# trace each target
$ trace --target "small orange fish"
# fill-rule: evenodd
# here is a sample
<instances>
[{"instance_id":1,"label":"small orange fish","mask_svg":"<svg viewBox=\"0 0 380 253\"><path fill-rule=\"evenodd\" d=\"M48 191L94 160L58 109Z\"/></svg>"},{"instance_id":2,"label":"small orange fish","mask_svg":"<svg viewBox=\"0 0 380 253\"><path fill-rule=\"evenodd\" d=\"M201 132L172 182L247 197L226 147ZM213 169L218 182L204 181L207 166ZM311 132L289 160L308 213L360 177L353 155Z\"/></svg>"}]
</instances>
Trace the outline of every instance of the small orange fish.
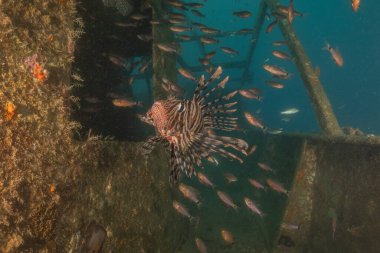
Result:
<instances>
[{"instance_id":1,"label":"small orange fish","mask_svg":"<svg viewBox=\"0 0 380 253\"><path fill-rule=\"evenodd\" d=\"M234 242L234 238L231 233L228 230L224 229L223 229L220 231L221 235L221 236L226 243L229 244L233 244Z\"/></svg>"},{"instance_id":2,"label":"small orange fish","mask_svg":"<svg viewBox=\"0 0 380 253\"><path fill-rule=\"evenodd\" d=\"M15 115L16 111L16 107L12 102L8 101L7 103L6 101L5 108L5 113L4 117L6 121L8 121L12 120Z\"/></svg>"},{"instance_id":3,"label":"small orange fish","mask_svg":"<svg viewBox=\"0 0 380 253\"><path fill-rule=\"evenodd\" d=\"M228 172L224 173L224 175L229 184L232 183L237 182L237 177L231 173L226 173Z\"/></svg>"},{"instance_id":4,"label":"small orange fish","mask_svg":"<svg viewBox=\"0 0 380 253\"><path fill-rule=\"evenodd\" d=\"M269 187L275 191L286 194L287 196L289 193L289 191L284 188L280 183L275 181L271 179L267 179L266 181L269 186Z\"/></svg>"},{"instance_id":5,"label":"small orange fish","mask_svg":"<svg viewBox=\"0 0 380 253\"><path fill-rule=\"evenodd\" d=\"M251 114L248 112L244 112L244 115L247 121L252 125L261 129L264 129L265 128L263 124Z\"/></svg>"},{"instance_id":6,"label":"small orange fish","mask_svg":"<svg viewBox=\"0 0 380 253\"><path fill-rule=\"evenodd\" d=\"M182 68L179 68L178 71L182 76L186 78L191 80L196 81L196 78L188 71Z\"/></svg>"},{"instance_id":7,"label":"small orange fish","mask_svg":"<svg viewBox=\"0 0 380 253\"><path fill-rule=\"evenodd\" d=\"M292 58L289 55L284 52L277 50L273 50L272 53L274 56L280 59L286 60L290 60Z\"/></svg>"},{"instance_id":8,"label":"small orange fish","mask_svg":"<svg viewBox=\"0 0 380 253\"><path fill-rule=\"evenodd\" d=\"M180 192L182 193L184 197L197 204L200 204L199 195L198 191L192 187L187 185L183 183L180 183L178 187Z\"/></svg>"},{"instance_id":9,"label":"small orange fish","mask_svg":"<svg viewBox=\"0 0 380 253\"><path fill-rule=\"evenodd\" d=\"M271 87L278 89L283 89L285 87L284 84L283 84L279 82L267 80L268 81L265 81L266 84Z\"/></svg>"},{"instance_id":10,"label":"small orange fish","mask_svg":"<svg viewBox=\"0 0 380 253\"><path fill-rule=\"evenodd\" d=\"M332 58L336 64L337 66L342 67L344 65L344 61L343 58L338 49L333 48L329 43L326 43L326 47L325 45L324 49L330 52Z\"/></svg>"},{"instance_id":11,"label":"small orange fish","mask_svg":"<svg viewBox=\"0 0 380 253\"><path fill-rule=\"evenodd\" d=\"M261 183L254 179L250 178L248 178L249 183L254 187L258 189L265 189L265 188Z\"/></svg>"},{"instance_id":12,"label":"small orange fish","mask_svg":"<svg viewBox=\"0 0 380 253\"><path fill-rule=\"evenodd\" d=\"M191 30L191 28L190 27L177 25L178 26L171 26L169 29L174 32L179 32L177 33L185 32Z\"/></svg>"},{"instance_id":13,"label":"small orange fish","mask_svg":"<svg viewBox=\"0 0 380 253\"><path fill-rule=\"evenodd\" d=\"M279 21L277 19L275 20L268 25L266 29L266 33L270 33L273 29L277 23Z\"/></svg>"},{"instance_id":14,"label":"small orange fish","mask_svg":"<svg viewBox=\"0 0 380 253\"><path fill-rule=\"evenodd\" d=\"M360 6L361 0L351 0L351 5L354 12L357 12L358 11Z\"/></svg>"},{"instance_id":15,"label":"small orange fish","mask_svg":"<svg viewBox=\"0 0 380 253\"><path fill-rule=\"evenodd\" d=\"M217 191L217 194L221 201L228 206L231 207L236 210L238 209L238 207L233 201L230 196L226 194L227 193L221 191Z\"/></svg>"},{"instance_id":16,"label":"small orange fish","mask_svg":"<svg viewBox=\"0 0 380 253\"><path fill-rule=\"evenodd\" d=\"M257 145L254 145L248 150L247 155L252 155L255 151L257 149Z\"/></svg>"},{"instance_id":17,"label":"small orange fish","mask_svg":"<svg viewBox=\"0 0 380 253\"><path fill-rule=\"evenodd\" d=\"M253 14L249 11L235 11L237 12L233 12L233 16L234 15L241 18L248 18Z\"/></svg>"},{"instance_id":18,"label":"small orange fish","mask_svg":"<svg viewBox=\"0 0 380 253\"><path fill-rule=\"evenodd\" d=\"M259 101L263 100L262 99L260 96L250 90L239 90L239 92L238 90L239 94L246 98L251 99L255 99Z\"/></svg>"},{"instance_id":19,"label":"small orange fish","mask_svg":"<svg viewBox=\"0 0 380 253\"><path fill-rule=\"evenodd\" d=\"M43 68L40 64L36 63L33 67L33 75L35 79L35 80L40 81L42 82L46 80L47 78L48 73L47 70Z\"/></svg>"},{"instance_id":20,"label":"small orange fish","mask_svg":"<svg viewBox=\"0 0 380 253\"><path fill-rule=\"evenodd\" d=\"M121 107L127 107L140 106L138 105L142 106L142 102L138 102L129 100L127 99L120 98L118 99L113 99L112 102L114 106Z\"/></svg>"},{"instance_id":21,"label":"small orange fish","mask_svg":"<svg viewBox=\"0 0 380 253\"><path fill-rule=\"evenodd\" d=\"M198 179L200 182L201 183L207 186L209 186L213 188L216 186L210 181L206 175L200 172L197 172L197 175Z\"/></svg>"},{"instance_id":22,"label":"small orange fish","mask_svg":"<svg viewBox=\"0 0 380 253\"><path fill-rule=\"evenodd\" d=\"M200 253L205 253L209 252L207 250L207 248L205 244L200 238L196 237L195 239L195 243Z\"/></svg>"},{"instance_id":23,"label":"small orange fish","mask_svg":"<svg viewBox=\"0 0 380 253\"><path fill-rule=\"evenodd\" d=\"M220 48L224 53L229 54L236 55L240 53L236 50L228 47L220 47Z\"/></svg>"},{"instance_id":24,"label":"small orange fish","mask_svg":"<svg viewBox=\"0 0 380 253\"><path fill-rule=\"evenodd\" d=\"M190 214L188 210L185 206L178 202L174 200L173 203L173 208L180 214L190 219L190 221L194 219L195 218L191 215Z\"/></svg>"},{"instance_id":25,"label":"small orange fish","mask_svg":"<svg viewBox=\"0 0 380 253\"><path fill-rule=\"evenodd\" d=\"M264 163L257 163L258 167L264 171L270 172L274 173L274 170L268 165Z\"/></svg>"},{"instance_id":26,"label":"small orange fish","mask_svg":"<svg viewBox=\"0 0 380 253\"><path fill-rule=\"evenodd\" d=\"M246 198L245 196L244 201L249 210L253 211L252 212L257 214L262 217L263 216L265 215L259 208L255 203L254 201L247 197Z\"/></svg>"},{"instance_id":27,"label":"small orange fish","mask_svg":"<svg viewBox=\"0 0 380 253\"><path fill-rule=\"evenodd\" d=\"M209 60L215 56L216 52L217 51L212 51L208 53L204 56L204 58Z\"/></svg>"}]
</instances>

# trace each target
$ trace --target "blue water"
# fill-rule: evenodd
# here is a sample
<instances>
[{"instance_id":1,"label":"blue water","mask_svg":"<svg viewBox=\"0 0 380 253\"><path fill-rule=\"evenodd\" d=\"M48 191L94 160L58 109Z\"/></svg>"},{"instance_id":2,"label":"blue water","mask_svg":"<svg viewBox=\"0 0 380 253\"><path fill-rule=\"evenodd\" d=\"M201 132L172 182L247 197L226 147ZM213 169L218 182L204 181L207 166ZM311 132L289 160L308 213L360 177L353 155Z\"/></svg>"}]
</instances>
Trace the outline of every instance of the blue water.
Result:
<instances>
[{"instance_id":1,"label":"blue water","mask_svg":"<svg viewBox=\"0 0 380 253\"><path fill-rule=\"evenodd\" d=\"M380 54L379 41L380 35L378 13L380 2L376 1L363 1L358 12L354 13L351 8L350 1L295 1L295 8L304 14L304 17L294 19L293 26L306 51L314 66L320 69L320 80L331 103L340 125L358 128L367 134L380 132L380 117L378 97L379 92L380 76L376 73L380 66ZM270 129L282 129L287 132L316 132L320 131L313 108L297 69L293 63L277 59L270 52L275 49L289 52L285 46L279 47L272 46L272 42L283 38L279 28L275 27L271 33L265 33L265 28L272 20L266 20L261 32L250 69L253 79L243 83L241 79L243 72L243 68L224 68L224 73L230 76L229 88L243 87L247 88L256 87L263 91L263 102L241 100L246 110L256 114ZM173 11L186 14L190 22L198 22L225 32L237 31L243 28L253 28L257 15L257 11L260 1L250 1L246 0L234 1L225 0L221 1L210 0L203 2L205 6L199 10L207 17L198 17L188 12L177 10ZM212 64L234 62L240 62L246 60L252 38L250 34L242 36L238 35L219 38L219 44L205 45L205 52L198 41L186 42L181 42L181 56L188 66L195 67L200 65L198 61L206 52L217 50L217 54L212 60ZM270 75L263 70L262 65L265 61L269 63L281 66L294 75L291 79L284 82L285 88L280 90L265 86L264 81L270 79ZM328 51L322 49L327 42L339 50L344 58L344 66L341 68L335 65ZM280 112L291 107L299 108L300 112L292 116L289 121L283 121ZM252 17L244 19L233 16L232 11L248 10L253 13ZM178 83L191 91L195 85L178 74ZM233 56L223 53L218 47L226 46L240 51L239 55ZM182 34L195 35L203 35L200 30L194 26L193 31ZM205 72L194 73L199 76ZM281 1L286 6L288 1Z\"/></svg>"}]
</instances>

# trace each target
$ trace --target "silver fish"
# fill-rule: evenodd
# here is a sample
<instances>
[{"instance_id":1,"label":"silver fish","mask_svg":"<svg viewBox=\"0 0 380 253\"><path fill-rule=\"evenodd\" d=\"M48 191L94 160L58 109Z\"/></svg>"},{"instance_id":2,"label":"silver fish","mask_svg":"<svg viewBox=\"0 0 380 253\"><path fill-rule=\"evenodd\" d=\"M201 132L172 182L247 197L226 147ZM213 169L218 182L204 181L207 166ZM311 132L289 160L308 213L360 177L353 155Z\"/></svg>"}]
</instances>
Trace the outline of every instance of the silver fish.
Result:
<instances>
[{"instance_id":1,"label":"silver fish","mask_svg":"<svg viewBox=\"0 0 380 253\"><path fill-rule=\"evenodd\" d=\"M259 215L260 216L264 216L264 214L250 198L246 197L245 196L244 201L245 203L248 208L249 209L253 212Z\"/></svg>"}]
</instances>

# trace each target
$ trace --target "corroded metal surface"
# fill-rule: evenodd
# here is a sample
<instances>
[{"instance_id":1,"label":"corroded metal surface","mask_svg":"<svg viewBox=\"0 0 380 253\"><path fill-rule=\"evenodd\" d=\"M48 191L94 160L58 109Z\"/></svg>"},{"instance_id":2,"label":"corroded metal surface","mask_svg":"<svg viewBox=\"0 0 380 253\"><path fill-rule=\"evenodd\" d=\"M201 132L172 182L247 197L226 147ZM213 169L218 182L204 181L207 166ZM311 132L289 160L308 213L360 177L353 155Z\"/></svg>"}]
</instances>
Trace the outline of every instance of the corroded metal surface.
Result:
<instances>
[{"instance_id":1,"label":"corroded metal surface","mask_svg":"<svg viewBox=\"0 0 380 253\"><path fill-rule=\"evenodd\" d=\"M165 78L172 82L176 83L177 78L176 65L176 53L171 53L165 52L161 50L157 47L157 43L170 44L174 42L174 34L169 29L169 24L163 24L157 25L153 25L152 31L153 41L153 62L153 98L156 100L161 99L166 97L166 93L162 86L162 78ZM153 13L153 19L162 19L165 14L165 11L163 7L166 1L159 0L155 0L151 2Z\"/></svg>"},{"instance_id":2,"label":"corroded metal surface","mask_svg":"<svg viewBox=\"0 0 380 253\"><path fill-rule=\"evenodd\" d=\"M304 136L292 136L293 139L303 139L305 143L304 150L294 178L294 182L283 220L283 224L299 225L299 229L281 229L278 237L278 241L283 235L295 243L292 247L278 246L275 252L323 252L353 252L377 252L380 245L375 235L380 233L379 205L380 201L378 193L380 182L380 177L377 173L380 169L380 145L369 142L365 143L361 137L350 137L355 141L351 143L340 138L334 141L329 138L321 138Z\"/></svg>"}]
</instances>

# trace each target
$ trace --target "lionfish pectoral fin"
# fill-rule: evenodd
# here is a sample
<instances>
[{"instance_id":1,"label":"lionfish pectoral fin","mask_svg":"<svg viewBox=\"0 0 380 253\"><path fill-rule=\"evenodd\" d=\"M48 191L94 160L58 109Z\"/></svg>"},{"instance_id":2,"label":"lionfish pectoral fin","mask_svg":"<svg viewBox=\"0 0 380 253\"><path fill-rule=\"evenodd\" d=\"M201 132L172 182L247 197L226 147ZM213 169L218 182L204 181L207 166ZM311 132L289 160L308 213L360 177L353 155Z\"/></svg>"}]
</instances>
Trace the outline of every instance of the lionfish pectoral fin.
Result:
<instances>
[{"instance_id":1,"label":"lionfish pectoral fin","mask_svg":"<svg viewBox=\"0 0 380 253\"><path fill-rule=\"evenodd\" d=\"M149 155L154 149L157 143L158 143L162 142L162 138L158 136L153 136L155 137L151 137L142 145L141 150L142 154L145 156Z\"/></svg>"},{"instance_id":2,"label":"lionfish pectoral fin","mask_svg":"<svg viewBox=\"0 0 380 253\"><path fill-rule=\"evenodd\" d=\"M173 145L171 145L170 148L170 163L169 179L169 183L171 186L175 186L178 183L180 174L180 170L178 166L177 166L175 150Z\"/></svg>"},{"instance_id":3,"label":"lionfish pectoral fin","mask_svg":"<svg viewBox=\"0 0 380 253\"><path fill-rule=\"evenodd\" d=\"M170 169L169 178L169 184L172 186L177 185L180 180L181 174L181 170L177 167L173 167Z\"/></svg>"}]
</instances>

